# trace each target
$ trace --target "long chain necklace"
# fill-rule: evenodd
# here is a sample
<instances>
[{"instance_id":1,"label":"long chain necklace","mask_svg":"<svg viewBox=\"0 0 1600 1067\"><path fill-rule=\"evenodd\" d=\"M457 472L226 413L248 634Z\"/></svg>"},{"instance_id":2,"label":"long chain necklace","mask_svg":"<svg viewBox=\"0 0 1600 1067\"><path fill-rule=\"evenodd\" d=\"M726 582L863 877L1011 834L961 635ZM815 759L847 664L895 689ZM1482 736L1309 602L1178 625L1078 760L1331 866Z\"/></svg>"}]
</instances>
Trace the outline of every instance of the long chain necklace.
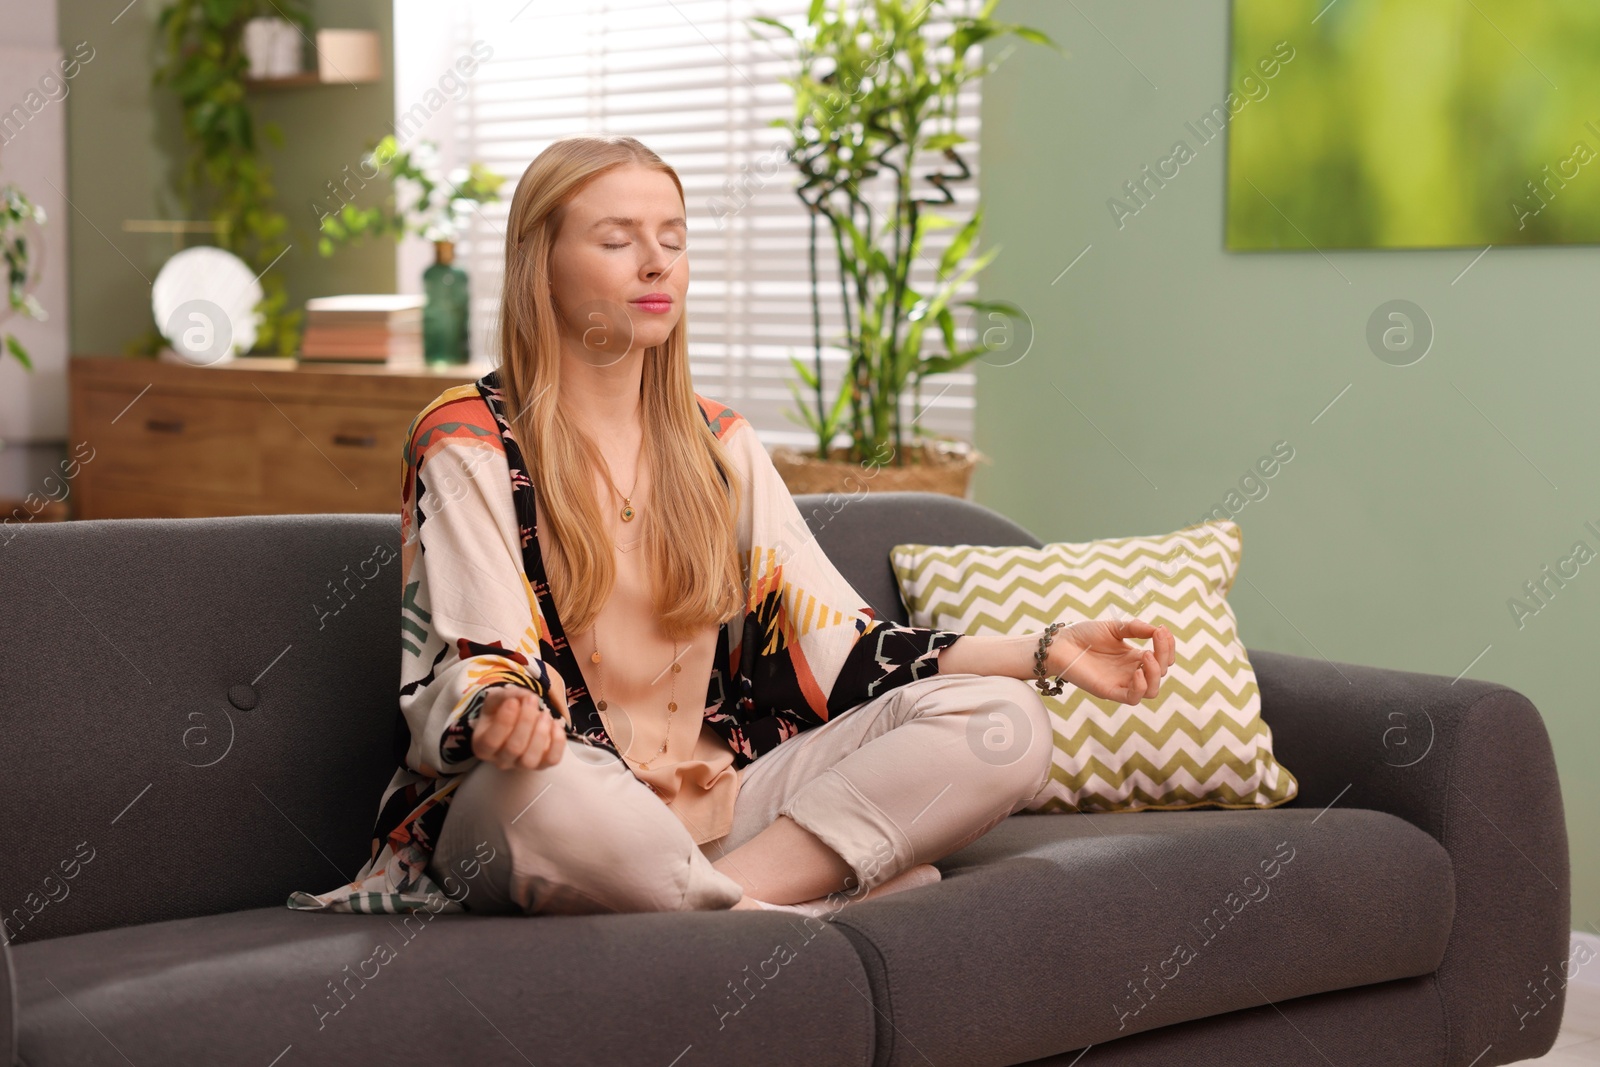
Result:
<instances>
[{"instance_id":1,"label":"long chain necklace","mask_svg":"<svg viewBox=\"0 0 1600 1067\"><path fill-rule=\"evenodd\" d=\"M641 468L636 454L636 475L634 483L626 497L620 493L610 475L608 464L602 463L603 473L614 492L623 499L623 506L620 512L621 519L625 522L631 522L637 513L631 505L631 496L637 487L640 472ZM642 439L641 437L640 453L642 456Z\"/></svg>"},{"instance_id":2,"label":"long chain necklace","mask_svg":"<svg viewBox=\"0 0 1600 1067\"><path fill-rule=\"evenodd\" d=\"M668 705L669 712L666 731L660 749L646 761L637 764L642 769L649 770L652 763L667 751L672 726L677 708L675 699L676 675L681 672L681 665L678 661L678 642L674 639L674 656L671 664L672 682ZM634 484L627 495L620 494L609 474L609 465L605 465L604 473L613 491L623 498L623 505L619 517L625 522L631 522L637 513L631 505L631 496L636 489L642 468L636 455L636 475ZM602 695L603 669L597 672L596 696L598 710L603 714L609 706ZM598 622L594 625L595 639L595 648L591 655L591 661L598 666L603 662L598 643ZM608 722L606 731L616 737ZM639 451L642 456L642 438ZM631 737L628 745L631 749Z\"/></svg>"},{"instance_id":3,"label":"long chain necklace","mask_svg":"<svg viewBox=\"0 0 1600 1067\"><path fill-rule=\"evenodd\" d=\"M677 708L675 697L676 675L681 672L681 665L678 661L678 642L674 639L674 657L671 665L672 681L671 693L668 705L669 712L666 732L660 749L648 760L638 764L639 768L648 770L653 762L667 751L671 728ZM603 679L603 670L597 672L597 681L596 690L598 710L603 713L608 709L607 701L601 696ZM590 656L591 662L597 665L602 664L602 657L598 645L598 624L595 628L595 649ZM614 742L616 736L607 722L607 732L611 734ZM631 736L627 747L631 747Z\"/></svg>"}]
</instances>

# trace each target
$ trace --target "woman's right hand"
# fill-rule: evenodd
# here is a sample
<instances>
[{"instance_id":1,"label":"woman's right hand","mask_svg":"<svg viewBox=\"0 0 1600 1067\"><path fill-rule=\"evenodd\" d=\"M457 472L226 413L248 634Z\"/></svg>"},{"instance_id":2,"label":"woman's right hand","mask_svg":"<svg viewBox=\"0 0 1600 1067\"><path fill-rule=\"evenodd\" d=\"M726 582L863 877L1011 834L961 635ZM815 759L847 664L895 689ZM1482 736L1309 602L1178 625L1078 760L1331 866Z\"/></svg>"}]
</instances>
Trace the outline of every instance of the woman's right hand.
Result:
<instances>
[{"instance_id":1,"label":"woman's right hand","mask_svg":"<svg viewBox=\"0 0 1600 1067\"><path fill-rule=\"evenodd\" d=\"M565 688L554 671L546 665L551 677L550 696L564 715L560 719L546 710L537 694L518 686L500 685L487 689L473 732L472 746L474 755L504 770L516 768L535 769L559 762L566 751L564 717L566 710Z\"/></svg>"}]
</instances>

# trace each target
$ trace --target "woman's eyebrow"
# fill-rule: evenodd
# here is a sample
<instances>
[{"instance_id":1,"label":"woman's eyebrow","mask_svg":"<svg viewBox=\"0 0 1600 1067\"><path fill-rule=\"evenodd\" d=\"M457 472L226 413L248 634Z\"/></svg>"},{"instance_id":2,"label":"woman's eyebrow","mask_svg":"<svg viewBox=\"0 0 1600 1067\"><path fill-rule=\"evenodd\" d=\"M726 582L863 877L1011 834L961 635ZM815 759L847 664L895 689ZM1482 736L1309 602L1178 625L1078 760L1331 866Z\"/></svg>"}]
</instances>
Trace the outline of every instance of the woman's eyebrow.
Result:
<instances>
[{"instance_id":1,"label":"woman's eyebrow","mask_svg":"<svg viewBox=\"0 0 1600 1067\"><path fill-rule=\"evenodd\" d=\"M607 216L596 221L590 228L591 230L607 224L615 224L630 227L637 227L641 225L640 221L631 217ZM686 226L686 219L681 216L666 220L661 224L665 226Z\"/></svg>"}]
</instances>

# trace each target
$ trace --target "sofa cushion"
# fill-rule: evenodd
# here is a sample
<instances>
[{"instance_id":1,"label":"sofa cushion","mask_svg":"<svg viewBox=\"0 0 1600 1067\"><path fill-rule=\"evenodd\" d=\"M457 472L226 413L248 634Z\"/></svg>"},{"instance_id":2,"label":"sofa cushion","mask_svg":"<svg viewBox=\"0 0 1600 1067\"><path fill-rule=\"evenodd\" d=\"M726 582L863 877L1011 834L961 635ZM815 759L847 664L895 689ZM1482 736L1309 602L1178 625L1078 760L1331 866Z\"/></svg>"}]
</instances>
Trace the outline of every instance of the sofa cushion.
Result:
<instances>
[{"instance_id":1,"label":"sofa cushion","mask_svg":"<svg viewBox=\"0 0 1600 1067\"><path fill-rule=\"evenodd\" d=\"M311 914L275 907L91 932L14 947L21 999L20 1056L31 1067L173 1064L535 1063L667 1065L672 1063L870 1064L876 1023L862 967L846 937L824 922L765 912L695 912L523 917L420 913L410 916Z\"/></svg>"},{"instance_id":2,"label":"sofa cushion","mask_svg":"<svg viewBox=\"0 0 1600 1067\"><path fill-rule=\"evenodd\" d=\"M1086 1049L1069 1050L1019 1067L1145 1067L1170 1064L1185 1067L1237 1067L1257 1064L1356 1067L1440 1064L1448 1042L1448 1029L1436 983L1431 975L1319 994L1199 1019L1092 1046L1092 1059ZM1486 1058L1473 1067L1486 1067Z\"/></svg>"},{"instance_id":3,"label":"sofa cushion","mask_svg":"<svg viewBox=\"0 0 1600 1067\"><path fill-rule=\"evenodd\" d=\"M1321 992L1431 973L1442 959L1455 907L1453 872L1446 852L1431 836L1395 816L1368 810L1284 808L1261 811L1150 812L1069 816L1015 815L963 850L936 862L942 882L837 910L831 921L857 943L880 1011L878 1065L1014 1064L1184 1021Z\"/></svg>"},{"instance_id":4,"label":"sofa cushion","mask_svg":"<svg viewBox=\"0 0 1600 1067\"><path fill-rule=\"evenodd\" d=\"M1218 807L1267 809L1287 802L1297 794L1297 780L1274 756L1271 731L1262 719L1258 685L1227 597L1243 556L1240 525L1220 520L1166 534L1025 546L900 544L890 554L913 625L983 635L1017 635L1042 632L1048 624L1133 618L1169 628L1175 640L1175 658L1156 694L1133 705L1094 696L1075 684L1043 698L1054 722L1054 764L1049 781L1026 806L1027 811L1065 812Z\"/></svg>"},{"instance_id":5,"label":"sofa cushion","mask_svg":"<svg viewBox=\"0 0 1600 1067\"><path fill-rule=\"evenodd\" d=\"M397 516L328 514L34 523L12 529L0 557L0 588L21 610L0 612L0 723L18 770L0 826L0 900L5 935L18 944L117 926L281 904L292 890L354 873L369 852L375 798L393 775L401 588L398 579L399 528Z\"/></svg>"}]
</instances>

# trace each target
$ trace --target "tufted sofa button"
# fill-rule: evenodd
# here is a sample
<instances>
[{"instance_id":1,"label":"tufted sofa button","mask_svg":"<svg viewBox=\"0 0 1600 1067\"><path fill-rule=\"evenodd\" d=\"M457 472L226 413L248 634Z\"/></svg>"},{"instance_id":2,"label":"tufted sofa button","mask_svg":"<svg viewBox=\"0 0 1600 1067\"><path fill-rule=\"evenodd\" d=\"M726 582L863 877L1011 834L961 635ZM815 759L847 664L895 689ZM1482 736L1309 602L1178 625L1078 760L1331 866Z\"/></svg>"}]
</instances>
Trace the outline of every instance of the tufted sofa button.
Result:
<instances>
[{"instance_id":1,"label":"tufted sofa button","mask_svg":"<svg viewBox=\"0 0 1600 1067\"><path fill-rule=\"evenodd\" d=\"M230 687L228 691L228 699L238 710L250 710L257 706L258 696L256 690L250 685L241 684Z\"/></svg>"}]
</instances>

